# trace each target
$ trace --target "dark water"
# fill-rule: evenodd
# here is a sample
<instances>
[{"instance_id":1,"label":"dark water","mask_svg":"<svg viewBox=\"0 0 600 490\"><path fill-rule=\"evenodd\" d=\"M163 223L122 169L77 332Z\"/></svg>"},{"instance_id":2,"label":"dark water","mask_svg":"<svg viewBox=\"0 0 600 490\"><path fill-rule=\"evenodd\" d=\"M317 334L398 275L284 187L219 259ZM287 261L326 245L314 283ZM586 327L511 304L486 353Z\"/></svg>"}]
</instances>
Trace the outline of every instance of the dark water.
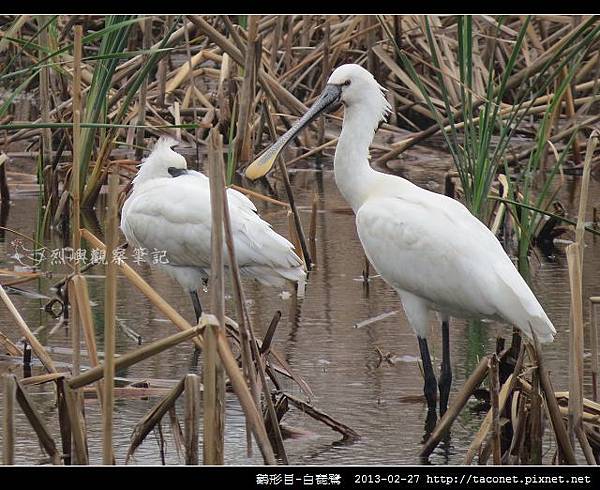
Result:
<instances>
[{"instance_id":1,"label":"dark water","mask_svg":"<svg viewBox=\"0 0 600 490\"><path fill-rule=\"evenodd\" d=\"M298 171L291 176L306 229L310 218L310 205L315 192L319 201L316 268L310 275L305 298L297 303L283 292L246 281L245 286L255 330L262 336L277 308L283 312L274 343L293 368L307 380L315 394L311 403L361 434L359 442L342 443L339 435L293 408L283 419L285 425L303 429L305 436L285 441L290 463L319 464L417 464L426 412L424 403L402 401L402 396L422 394L422 381L417 363L418 347L395 293L379 277L372 277L367 291L360 278L364 265L362 250L355 231L354 217L335 187L332 172ZM561 253L556 264L532 258L533 288L559 332L556 341L544 351L556 390L567 389L569 296L566 257ZM451 324L453 381L455 394L482 355L493 351L497 334L510 338L510 327L493 323L473 327L459 320ZM119 283L117 317L149 342L175 332L176 328L162 318L150 302L121 277ZM117 374L134 379L154 378L175 380L197 369L192 366L192 346L184 344ZM430 459L433 464L459 464L485 413L477 413L474 399L454 424L450 440L440 445ZM114 419L116 460L123 463L133 427L156 402L158 398L138 399L116 399ZM10 296L32 330L47 324L39 338L48 346L71 347L70 329L61 328L48 338L48 333L56 323L42 309L47 300L14 294ZM262 463L257 449L251 459L246 458L244 418L234 395L227 395L225 457L228 464ZM188 297L163 273L144 264L135 268L166 300L191 321L194 315ZM44 456L24 416L17 409L16 463L36 463ZM14 196L8 226L32 237L35 227L37 198ZM600 292L600 243L588 235L585 254L584 299ZM32 396L56 440L60 442L53 384L30 388ZM85 402L91 462L101 462L101 424L98 400L90 399ZM99 350L103 350L103 278L99 275L88 276ZM160 464L158 438L152 433L137 451L134 464ZM287 237L288 218L283 208L257 202L261 215ZM576 214L579 178L567 179L560 196L569 211ZM0 267L10 269L16 264L10 242L16 238L8 233L5 242L0 244ZM0 330L16 342L21 337L4 307L0 308ZM168 421L165 416L166 461L170 464L182 463L176 452ZM51 278L25 284L22 288L50 295L48 287L62 278L59 273ZM439 328L433 328L430 342L435 366L439 364L441 352ZM391 310L399 312L365 328L354 328L355 323ZM416 183L440 189L441 176L415 175ZM117 353L136 348L135 343L118 329ZM600 198L600 182L592 181L588 217ZM399 362L378 364L377 348L396 357ZM548 430L545 436L546 459L554 447ZM21 377L21 368L0 362L0 373L12 368ZM295 385L287 382L286 389L298 396L303 396ZM69 355L52 354L55 360L69 362ZM234 317L235 307L228 298L227 313ZM589 375L589 353L586 348L585 369ZM585 376L587 396L590 391L589 376ZM182 407L178 404L178 415L182 417ZM32 374L42 374L39 366ZM201 296L208 303L208 294Z\"/></svg>"}]
</instances>

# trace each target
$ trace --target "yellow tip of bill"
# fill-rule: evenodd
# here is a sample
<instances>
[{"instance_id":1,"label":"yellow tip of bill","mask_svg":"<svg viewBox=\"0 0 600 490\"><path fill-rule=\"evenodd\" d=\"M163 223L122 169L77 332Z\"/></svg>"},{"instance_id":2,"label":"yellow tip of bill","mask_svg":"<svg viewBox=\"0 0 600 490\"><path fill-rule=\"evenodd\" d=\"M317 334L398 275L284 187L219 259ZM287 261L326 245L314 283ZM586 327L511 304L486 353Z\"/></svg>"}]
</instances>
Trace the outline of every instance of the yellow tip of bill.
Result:
<instances>
[{"instance_id":1,"label":"yellow tip of bill","mask_svg":"<svg viewBox=\"0 0 600 490\"><path fill-rule=\"evenodd\" d=\"M265 153L250 164L247 168L245 172L246 177L251 180L255 180L267 174L274 164L279 152L272 152L268 151Z\"/></svg>"}]
</instances>

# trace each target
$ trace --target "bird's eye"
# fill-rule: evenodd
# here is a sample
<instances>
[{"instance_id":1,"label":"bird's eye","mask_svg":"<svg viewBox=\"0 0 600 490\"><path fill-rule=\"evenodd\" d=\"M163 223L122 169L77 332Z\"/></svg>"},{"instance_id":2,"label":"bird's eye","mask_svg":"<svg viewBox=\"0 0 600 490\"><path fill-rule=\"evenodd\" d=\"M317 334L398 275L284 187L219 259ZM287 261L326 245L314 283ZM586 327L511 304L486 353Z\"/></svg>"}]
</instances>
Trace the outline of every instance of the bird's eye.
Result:
<instances>
[{"instance_id":1,"label":"bird's eye","mask_svg":"<svg viewBox=\"0 0 600 490\"><path fill-rule=\"evenodd\" d=\"M351 84L351 80L349 79L345 81L344 81L342 85L345 86L349 86Z\"/></svg>"}]
</instances>

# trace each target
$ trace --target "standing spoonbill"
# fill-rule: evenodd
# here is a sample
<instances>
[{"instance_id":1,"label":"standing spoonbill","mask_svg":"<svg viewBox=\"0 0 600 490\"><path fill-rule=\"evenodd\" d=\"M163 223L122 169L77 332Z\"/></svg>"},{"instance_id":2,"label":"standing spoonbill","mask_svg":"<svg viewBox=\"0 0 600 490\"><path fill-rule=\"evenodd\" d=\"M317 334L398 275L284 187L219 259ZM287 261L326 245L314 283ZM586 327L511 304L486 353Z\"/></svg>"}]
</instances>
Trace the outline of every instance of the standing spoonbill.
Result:
<instances>
[{"instance_id":1,"label":"standing spoonbill","mask_svg":"<svg viewBox=\"0 0 600 490\"><path fill-rule=\"evenodd\" d=\"M332 73L322 94L305 115L270 148L247 168L245 176L255 179L267 173L283 148L307 125L322 112L341 103L345 108L343 124L335 153L334 168L336 184L356 215L356 226L361 243L369 260L383 279L397 291L410 324L417 337L424 370L424 392L430 413L435 414L437 399L436 379L431 362L427 340L430 310L437 311L442 324L442 358L439 383L441 415L446 411L452 379L450 359L449 317L503 320L517 327L529 338L534 332L540 342L551 342L556 331L540 304L492 232L459 202L446 196L425 190L398 176L384 174L371 168L368 161L369 147L379 124L390 110L382 88L368 71L356 64L347 64L339 67Z\"/></svg>"},{"instance_id":2,"label":"standing spoonbill","mask_svg":"<svg viewBox=\"0 0 600 490\"><path fill-rule=\"evenodd\" d=\"M168 263L158 264L191 295L197 321L203 313L197 290L205 284L209 274L211 259L211 239L212 217L210 199L209 179L200 172L188 170L185 158L170 148L177 142L170 138L161 137L155 145L152 152L143 162L133 182L133 191L124 203L121 219L121 228L129 244L140 249L165 251ZM270 224L260 218L254 205L245 195L233 189L228 189L227 194L233 239L240 273L254 278L263 284L280 287L287 281L298 282L305 278L303 263L295 253L291 243L272 229ZM227 268L229 260L224 244L224 263Z\"/></svg>"}]
</instances>

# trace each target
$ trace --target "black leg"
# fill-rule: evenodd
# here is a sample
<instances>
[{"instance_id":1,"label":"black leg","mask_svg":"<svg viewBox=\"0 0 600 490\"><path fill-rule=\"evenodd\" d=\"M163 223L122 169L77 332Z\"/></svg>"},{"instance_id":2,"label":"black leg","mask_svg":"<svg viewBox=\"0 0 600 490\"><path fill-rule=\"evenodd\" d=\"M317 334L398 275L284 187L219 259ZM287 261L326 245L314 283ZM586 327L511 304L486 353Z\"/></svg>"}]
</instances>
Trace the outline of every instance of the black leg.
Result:
<instances>
[{"instance_id":1,"label":"black leg","mask_svg":"<svg viewBox=\"0 0 600 490\"><path fill-rule=\"evenodd\" d=\"M195 291L190 291L190 294L192 301L196 317L196 322L197 324L202 314L202 308L197 291L193 290Z\"/></svg>"},{"instance_id":2,"label":"black leg","mask_svg":"<svg viewBox=\"0 0 600 490\"><path fill-rule=\"evenodd\" d=\"M450 390L452 382L452 374L450 356L449 321L442 321L442 353L441 372L439 380L440 402L440 415L443 416L447 409Z\"/></svg>"},{"instance_id":3,"label":"black leg","mask_svg":"<svg viewBox=\"0 0 600 490\"><path fill-rule=\"evenodd\" d=\"M417 336L423 366L425 382L424 387L424 394L427 401L429 412L436 412L437 392L437 385L428 348L427 340Z\"/></svg>"}]
</instances>

